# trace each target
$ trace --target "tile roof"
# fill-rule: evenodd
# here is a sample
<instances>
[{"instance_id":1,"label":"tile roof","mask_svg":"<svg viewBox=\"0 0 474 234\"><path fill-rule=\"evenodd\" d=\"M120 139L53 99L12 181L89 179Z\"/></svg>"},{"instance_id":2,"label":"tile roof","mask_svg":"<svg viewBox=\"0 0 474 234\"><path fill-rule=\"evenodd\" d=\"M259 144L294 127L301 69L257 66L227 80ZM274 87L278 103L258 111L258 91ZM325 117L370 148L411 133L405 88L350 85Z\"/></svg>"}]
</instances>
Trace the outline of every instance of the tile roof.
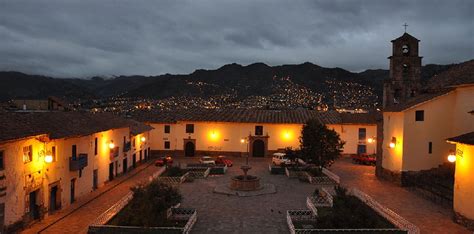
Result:
<instances>
[{"instance_id":1,"label":"tile roof","mask_svg":"<svg viewBox=\"0 0 474 234\"><path fill-rule=\"evenodd\" d=\"M150 126L140 122L133 120L129 120L130 124L130 131L132 135L137 135L145 132L154 129L154 128Z\"/></svg>"},{"instance_id":2,"label":"tile roof","mask_svg":"<svg viewBox=\"0 0 474 234\"><path fill-rule=\"evenodd\" d=\"M266 110L232 109L221 109L217 110L201 109L195 109L191 110L169 111L154 112L148 111L132 113L132 118L142 122L159 123L175 123L179 121L221 122L261 123L277 123L298 124L302 124L313 118L317 119L324 124L357 123L374 124L376 123L375 118L371 118L372 114L342 114L335 111L319 112L319 111L299 109L297 110Z\"/></svg>"},{"instance_id":3,"label":"tile roof","mask_svg":"<svg viewBox=\"0 0 474 234\"><path fill-rule=\"evenodd\" d=\"M95 114L86 112L6 112L0 114L0 142L5 141L43 134L48 134L51 139L57 139L61 138L83 136L107 130L128 127L135 125L131 121L108 113L99 113Z\"/></svg>"},{"instance_id":4,"label":"tile roof","mask_svg":"<svg viewBox=\"0 0 474 234\"><path fill-rule=\"evenodd\" d=\"M429 101L438 97L449 93L450 92L455 90L455 88L446 88L442 90L429 92L421 94L407 101L408 102L398 104L391 106L388 107L383 110L385 112L400 112L411 108L418 105L419 104Z\"/></svg>"},{"instance_id":5,"label":"tile roof","mask_svg":"<svg viewBox=\"0 0 474 234\"><path fill-rule=\"evenodd\" d=\"M454 137L446 139L448 140L446 141L452 142L461 143L465 144L474 145L474 132L470 132L468 133Z\"/></svg>"}]
</instances>

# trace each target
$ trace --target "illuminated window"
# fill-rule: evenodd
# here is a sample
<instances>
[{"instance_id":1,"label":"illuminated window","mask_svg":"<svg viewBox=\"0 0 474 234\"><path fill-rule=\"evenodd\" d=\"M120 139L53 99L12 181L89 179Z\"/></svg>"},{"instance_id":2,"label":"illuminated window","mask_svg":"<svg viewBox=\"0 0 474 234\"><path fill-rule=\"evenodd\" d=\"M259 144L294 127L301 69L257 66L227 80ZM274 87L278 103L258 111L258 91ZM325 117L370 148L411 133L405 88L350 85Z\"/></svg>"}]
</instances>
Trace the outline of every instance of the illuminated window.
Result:
<instances>
[{"instance_id":1,"label":"illuminated window","mask_svg":"<svg viewBox=\"0 0 474 234\"><path fill-rule=\"evenodd\" d=\"M415 113L415 121L424 121L424 111L422 110L417 110Z\"/></svg>"},{"instance_id":2,"label":"illuminated window","mask_svg":"<svg viewBox=\"0 0 474 234\"><path fill-rule=\"evenodd\" d=\"M255 126L255 135L259 136L262 135L263 135L263 126Z\"/></svg>"},{"instance_id":3,"label":"illuminated window","mask_svg":"<svg viewBox=\"0 0 474 234\"><path fill-rule=\"evenodd\" d=\"M165 141L164 144L164 148L166 149L170 149L170 142L169 141Z\"/></svg>"},{"instance_id":4,"label":"illuminated window","mask_svg":"<svg viewBox=\"0 0 474 234\"><path fill-rule=\"evenodd\" d=\"M194 124L186 124L186 133L194 133Z\"/></svg>"},{"instance_id":5,"label":"illuminated window","mask_svg":"<svg viewBox=\"0 0 474 234\"><path fill-rule=\"evenodd\" d=\"M23 159L24 163L27 163L32 161L33 160L32 157L33 153L32 152L32 145L27 146L23 147Z\"/></svg>"},{"instance_id":6,"label":"illuminated window","mask_svg":"<svg viewBox=\"0 0 474 234\"><path fill-rule=\"evenodd\" d=\"M166 134L170 133L170 125L165 125L164 128L164 133L168 133Z\"/></svg>"}]
</instances>

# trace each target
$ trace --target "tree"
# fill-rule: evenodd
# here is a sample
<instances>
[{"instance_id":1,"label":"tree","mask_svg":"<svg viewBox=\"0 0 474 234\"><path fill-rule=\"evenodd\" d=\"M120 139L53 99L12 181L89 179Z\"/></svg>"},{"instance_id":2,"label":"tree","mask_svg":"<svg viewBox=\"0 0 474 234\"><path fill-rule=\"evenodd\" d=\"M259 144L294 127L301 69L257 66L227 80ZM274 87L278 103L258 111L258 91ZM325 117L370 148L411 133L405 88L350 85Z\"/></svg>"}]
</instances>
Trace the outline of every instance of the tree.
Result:
<instances>
[{"instance_id":1,"label":"tree","mask_svg":"<svg viewBox=\"0 0 474 234\"><path fill-rule=\"evenodd\" d=\"M344 143L340 138L338 133L333 130L327 128L325 125L321 124L319 120L315 119L311 119L303 126L300 139L300 144L301 154L305 161L310 162L315 164L321 168L330 166L334 160L339 157L343 147Z\"/></svg>"},{"instance_id":2,"label":"tree","mask_svg":"<svg viewBox=\"0 0 474 234\"><path fill-rule=\"evenodd\" d=\"M167 184L165 184L155 179L147 185L143 184L136 187L132 188L133 193L133 197L124 209L117 214L113 224L125 226L142 226L149 227L166 225L167 219L167 209L181 202L182 197L177 189Z\"/></svg>"}]
</instances>

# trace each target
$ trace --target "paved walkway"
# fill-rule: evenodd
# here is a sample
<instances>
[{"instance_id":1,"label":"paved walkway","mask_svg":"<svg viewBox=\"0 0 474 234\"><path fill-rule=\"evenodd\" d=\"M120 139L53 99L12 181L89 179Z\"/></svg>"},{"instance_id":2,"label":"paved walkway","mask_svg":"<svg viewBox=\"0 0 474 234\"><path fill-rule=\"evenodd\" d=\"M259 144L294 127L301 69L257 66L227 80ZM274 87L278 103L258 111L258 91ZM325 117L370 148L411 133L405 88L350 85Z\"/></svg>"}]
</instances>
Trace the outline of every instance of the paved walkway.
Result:
<instances>
[{"instance_id":1,"label":"paved walkway","mask_svg":"<svg viewBox=\"0 0 474 234\"><path fill-rule=\"evenodd\" d=\"M253 167L248 173L252 175L259 175L262 183L273 183L276 187L277 193L250 197L240 197L229 195L212 193L214 188L217 184L230 184L231 177L242 173L240 167L245 161L240 158L233 158L234 162L234 166L229 169L226 175L214 176L204 179L197 179L190 183L184 183L179 187L184 197L180 207L187 207L196 208L198 213L198 220L192 230L192 233L287 233L289 232L286 220L286 210L301 209L306 209L306 197L314 191L315 186L310 184L301 182L296 179L290 179L283 175L269 175L268 166L270 159L251 159L250 165Z\"/></svg>"},{"instance_id":2,"label":"paved walkway","mask_svg":"<svg viewBox=\"0 0 474 234\"><path fill-rule=\"evenodd\" d=\"M443 207L425 199L405 189L387 181L380 180L375 177L375 167L353 164L349 158L344 158L337 161L330 169L341 177L341 184L351 187L356 187L373 197L379 202L402 216L420 228L421 233L448 233L452 234L457 233L471 233L468 230L452 221L452 211L448 208Z\"/></svg>"},{"instance_id":3,"label":"paved walkway","mask_svg":"<svg viewBox=\"0 0 474 234\"><path fill-rule=\"evenodd\" d=\"M88 195L79 199L72 205L54 214L49 216L25 230L21 233L87 233L88 225L95 220L95 218L101 214L124 196L130 191L130 187L146 179L159 169L154 166L152 161L150 161L137 167L135 170L131 171L126 175L119 177Z\"/></svg>"}]
</instances>

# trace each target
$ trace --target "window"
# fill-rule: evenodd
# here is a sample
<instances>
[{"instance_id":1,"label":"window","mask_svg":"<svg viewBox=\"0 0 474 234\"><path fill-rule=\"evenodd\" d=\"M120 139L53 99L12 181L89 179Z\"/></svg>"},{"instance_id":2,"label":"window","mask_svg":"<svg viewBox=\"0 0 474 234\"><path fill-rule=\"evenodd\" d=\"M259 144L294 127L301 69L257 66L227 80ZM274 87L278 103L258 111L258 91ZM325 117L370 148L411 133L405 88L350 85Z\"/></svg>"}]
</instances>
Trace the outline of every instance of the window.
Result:
<instances>
[{"instance_id":1,"label":"window","mask_svg":"<svg viewBox=\"0 0 474 234\"><path fill-rule=\"evenodd\" d=\"M164 133L170 133L170 125L165 125L164 128Z\"/></svg>"},{"instance_id":2,"label":"window","mask_svg":"<svg viewBox=\"0 0 474 234\"><path fill-rule=\"evenodd\" d=\"M164 148L166 149L170 149L170 141L165 141L164 144Z\"/></svg>"},{"instance_id":3,"label":"window","mask_svg":"<svg viewBox=\"0 0 474 234\"><path fill-rule=\"evenodd\" d=\"M98 139L99 138L95 137L94 144L94 155L97 155L98 153Z\"/></svg>"},{"instance_id":4,"label":"window","mask_svg":"<svg viewBox=\"0 0 474 234\"><path fill-rule=\"evenodd\" d=\"M132 145L135 149L136 144L136 140L135 137L133 137L132 144Z\"/></svg>"},{"instance_id":5,"label":"window","mask_svg":"<svg viewBox=\"0 0 474 234\"><path fill-rule=\"evenodd\" d=\"M51 152L51 154L53 158L53 162L56 162L56 146L53 146Z\"/></svg>"},{"instance_id":6,"label":"window","mask_svg":"<svg viewBox=\"0 0 474 234\"><path fill-rule=\"evenodd\" d=\"M194 133L194 124L186 124L186 133Z\"/></svg>"},{"instance_id":7,"label":"window","mask_svg":"<svg viewBox=\"0 0 474 234\"><path fill-rule=\"evenodd\" d=\"M0 170L4 170L4 151L0 151Z\"/></svg>"},{"instance_id":8,"label":"window","mask_svg":"<svg viewBox=\"0 0 474 234\"><path fill-rule=\"evenodd\" d=\"M72 159L75 160L76 160L77 153L77 149L76 145L72 145Z\"/></svg>"},{"instance_id":9,"label":"window","mask_svg":"<svg viewBox=\"0 0 474 234\"><path fill-rule=\"evenodd\" d=\"M263 126L255 126L255 135L259 135L257 136L263 135Z\"/></svg>"},{"instance_id":10,"label":"window","mask_svg":"<svg viewBox=\"0 0 474 234\"><path fill-rule=\"evenodd\" d=\"M367 140L366 139L366 128L359 128L359 132L358 133L360 142L361 141Z\"/></svg>"},{"instance_id":11,"label":"window","mask_svg":"<svg viewBox=\"0 0 474 234\"><path fill-rule=\"evenodd\" d=\"M428 145L428 153L431 154L432 154L432 142L429 142Z\"/></svg>"},{"instance_id":12,"label":"window","mask_svg":"<svg viewBox=\"0 0 474 234\"><path fill-rule=\"evenodd\" d=\"M366 145L358 145L357 148L357 153L360 154L365 154L367 153L367 149Z\"/></svg>"},{"instance_id":13,"label":"window","mask_svg":"<svg viewBox=\"0 0 474 234\"><path fill-rule=\"evenodd\" d=\"M424 111L422 110L417 110L415 113L415 121L424 121Z\"/></svg>"},{"instance_id":14,"label":"window","mask_svg":"<svg viewBox=\"0 0 474 234\"><path fill-rule=\"evenodd\" d=\"M33 160L32 157L33 153L32 152L32 145L27 146L23 147L23 159L24 163L27 163L32 161Z\"/></svg>"},{"instance_id":15,"label":"window","mask_svg":"<svg viewBox=\"0 0 474 234\"><path fill-rule=\"evenodd\" d=\"M79 178L83 177L82 176L82 169L80 169L79 172Z\"/></svg>"}]
</instances>

